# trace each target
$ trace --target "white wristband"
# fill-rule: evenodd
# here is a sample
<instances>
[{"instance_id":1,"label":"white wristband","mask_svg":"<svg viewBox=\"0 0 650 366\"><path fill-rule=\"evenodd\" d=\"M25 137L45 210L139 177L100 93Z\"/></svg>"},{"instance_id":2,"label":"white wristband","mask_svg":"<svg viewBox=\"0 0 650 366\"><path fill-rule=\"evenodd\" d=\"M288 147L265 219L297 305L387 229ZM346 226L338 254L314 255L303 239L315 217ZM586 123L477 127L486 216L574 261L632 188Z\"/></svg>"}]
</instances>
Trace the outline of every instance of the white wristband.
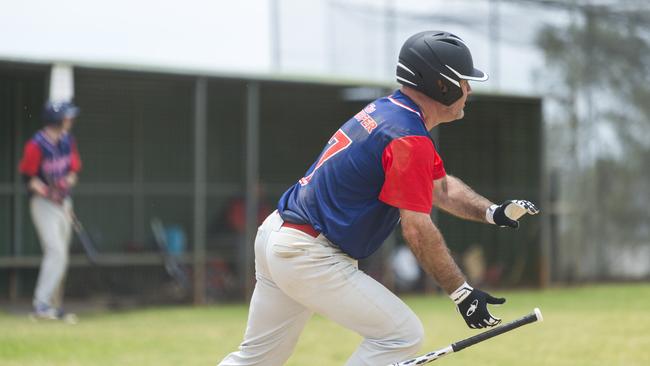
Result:
<instances>
[{"instance_id":1,"label":"white wristband","mask_svg":"<svg viewBox=\"0 0 650 366\"><path fill-rule=\"evenodd\" d=\"M473 291L473 287L472 287L466 282L464 282L461 286L449 295L449 296L454 303L458 305L459 304L468 297L471 292Z\"/></svg>"},{"instance_id":2,"label":"white wristband","mask_svg":"<svg viewBox=\"0 0 650 366\"><path fill-rule=\"evenodd\" d=\"M495 224L493 217L495 211L499 206L500 205L492 204L486 211L486 216L485 216L487 221L492 224Z\"/></svg>"}]
</instances>

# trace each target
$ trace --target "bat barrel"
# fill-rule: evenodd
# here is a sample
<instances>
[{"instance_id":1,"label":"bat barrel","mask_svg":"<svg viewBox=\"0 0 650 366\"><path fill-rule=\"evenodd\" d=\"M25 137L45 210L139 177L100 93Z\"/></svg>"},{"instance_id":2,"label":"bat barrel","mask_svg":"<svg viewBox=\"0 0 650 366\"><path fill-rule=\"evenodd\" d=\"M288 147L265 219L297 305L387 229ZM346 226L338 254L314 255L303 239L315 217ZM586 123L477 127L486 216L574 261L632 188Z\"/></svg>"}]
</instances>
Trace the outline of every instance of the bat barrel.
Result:
<instances>
[{"instance_id":1,"label":"bat barrel","mask_svg":"<svg viewBox=\"0 0 650 366\"><path fill-rule=\"evenodd\" d=\"M527 315L521 318L500 326L463 340L453 343L451 346L454 352L457 352L463 349L486 340L520 327L524 325L543 320L541 312L538 308L535 308L534 312Z\"/></svg>"}]
</instances>

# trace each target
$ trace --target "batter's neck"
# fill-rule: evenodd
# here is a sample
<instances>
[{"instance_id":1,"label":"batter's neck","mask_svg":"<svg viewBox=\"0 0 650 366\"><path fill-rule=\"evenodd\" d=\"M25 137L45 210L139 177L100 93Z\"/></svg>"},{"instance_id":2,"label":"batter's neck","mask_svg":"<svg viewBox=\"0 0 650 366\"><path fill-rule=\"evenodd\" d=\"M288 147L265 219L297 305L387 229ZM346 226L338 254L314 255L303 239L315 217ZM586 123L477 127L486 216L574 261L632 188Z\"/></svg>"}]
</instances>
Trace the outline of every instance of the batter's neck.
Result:
<instances>
[{"instance_id":1,"label":"batter's neck","mask_svg":"<svg viewBox=\"0 0 650 366\"><path fill-rule=\"evenodd\" d=\"M56 143L60 140L64 133L63 129L51 126L46 126L43 130L45 137L50 141L54 143Z\"/></svg>"},{"instance_id":2,"label":"batter's neck","mask_svg":"<svg viewBox=\"0 0 650 366\"><path fill-rule=\"evenodd\" d=\"M424 121L426 129L430 131L440 123L439 120L437 110L432 102L432 100L420 92L414 89L408 87L402 86L401 92L410 98L419 108L422 114L422 118Z\"/></svg>"}]
</instances>

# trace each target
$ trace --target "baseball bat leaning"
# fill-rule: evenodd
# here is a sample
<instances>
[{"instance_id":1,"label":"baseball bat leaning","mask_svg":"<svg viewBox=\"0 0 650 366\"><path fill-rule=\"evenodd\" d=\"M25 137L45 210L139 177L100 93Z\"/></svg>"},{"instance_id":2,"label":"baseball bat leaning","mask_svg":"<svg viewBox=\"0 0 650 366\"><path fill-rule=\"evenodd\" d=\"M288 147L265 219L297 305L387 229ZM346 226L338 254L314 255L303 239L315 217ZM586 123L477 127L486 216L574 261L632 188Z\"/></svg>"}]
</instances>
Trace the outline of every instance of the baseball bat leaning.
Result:
<instances>
[{"instance_id":1,"label":"baseball bat leaning","mask_svg":"<svg viewBox=\"0 0 650 366\"><path fill-rule=\"evenodd\" d=\"M150 223L154 236L155 241L158 246L160 252L163 257L165 269L172 278L182 289L190 291L191 287L191 283L182 265L182 262L177 258L169 253L169 248L166 237L164 225L159 218L153 218Z\"/></svg>"},{"instance_id":2,"label":"baseball bat leaning","mask_svg":"<svg viewBox=\"0 0 650 366\"><path fill-rule=\"evenodd\" d=\"M409 366L426 364L434 361L448 354L461 351L466 348L522 326L533 323L537 321L543 321L542 313L539 308L535 308L533 312L521 318L486 331L477 335L459 341L437 351L431 352L419 357L403 361L389 365L390 366Z\"/></svg>"}]
</instances>

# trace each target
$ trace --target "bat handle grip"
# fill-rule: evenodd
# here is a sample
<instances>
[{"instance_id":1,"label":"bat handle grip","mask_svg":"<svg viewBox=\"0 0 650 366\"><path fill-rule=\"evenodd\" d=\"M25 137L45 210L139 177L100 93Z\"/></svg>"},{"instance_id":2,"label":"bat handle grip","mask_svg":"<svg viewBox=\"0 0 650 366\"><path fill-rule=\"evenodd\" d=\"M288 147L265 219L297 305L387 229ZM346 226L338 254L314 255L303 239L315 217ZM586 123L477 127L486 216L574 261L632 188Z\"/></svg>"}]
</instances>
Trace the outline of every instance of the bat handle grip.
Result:
<instances>
[{"instance_id":1,"label":"bat handle grip","mask_svg":"<svg viewBox=\"0 0 650 366\"><path fill-rule=\"evenodd\" d=\"M472 337L453 343L451 346L454 352L457 352L463 349L486 340L525 325L538 321L543 321L541 311L537 308L535 308L534 312L511 322L476 335Z\"/></svg>"}]
</instances>

